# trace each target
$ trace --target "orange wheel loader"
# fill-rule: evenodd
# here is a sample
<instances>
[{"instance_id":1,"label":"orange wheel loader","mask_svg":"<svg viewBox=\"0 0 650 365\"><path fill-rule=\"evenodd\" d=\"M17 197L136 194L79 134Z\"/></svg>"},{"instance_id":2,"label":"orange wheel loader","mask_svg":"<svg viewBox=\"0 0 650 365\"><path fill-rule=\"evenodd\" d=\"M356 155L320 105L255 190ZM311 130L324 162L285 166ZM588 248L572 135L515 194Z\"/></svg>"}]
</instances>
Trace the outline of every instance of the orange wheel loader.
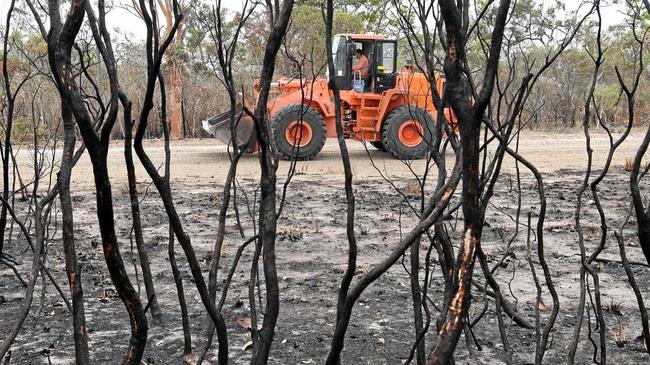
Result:
<instances>
[{"instance_id":1,"label":"orange wheel loader","mask_svg":"<svg viewBox=\"0 0 650 365\"><path fill-rule=\"evenodd\" d=\"M304 160L314 158L322 149L327 138L336 138L335 106L332 91L328 86L328 80L332 79L340 91L342 124L345 138L368 142L373 146L403 160L417 159L426 156L428 145L433 140L433 129L437 114L432 99L429 83L424 74L412 71L412 66L406 65L399 73L397 69L397 42L380 35L358 34L339 34L333 38L333 55L335 74L312 80L301 78L283 78L272 84L272 94L267 105L270 118L270 128L275 149L282 158ZM231 134L229 129L230 113L226 112L203 121L203 128L224 143L231 143ZM244 116L237 123L237 145L253 152L258 148L252 120ZM358 72L353 72L354 54L360 48L369 60L368 76L363 80ZM444 112L452 128L456 128L456 118L448 107ZM442 95L444 79L436 75L436 85L438 92ZM259 80L253 84L253 96L257 98L259 91ZM247 107L254 104L243 100ZM243 108L238 104L237 113Z\"/></svg>"}]
</instances>

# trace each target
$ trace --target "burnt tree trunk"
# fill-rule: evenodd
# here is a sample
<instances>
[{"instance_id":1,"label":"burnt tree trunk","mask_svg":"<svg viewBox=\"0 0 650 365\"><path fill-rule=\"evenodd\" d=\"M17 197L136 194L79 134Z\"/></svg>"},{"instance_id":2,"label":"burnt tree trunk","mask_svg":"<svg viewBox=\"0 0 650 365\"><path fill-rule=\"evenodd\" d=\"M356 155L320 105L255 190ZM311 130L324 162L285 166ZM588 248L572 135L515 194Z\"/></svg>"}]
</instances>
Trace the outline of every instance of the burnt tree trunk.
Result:
<instances>
[{"instance_id":1,"label":"burnt tree trunk","mask_svg":"<svg viewBox=\"0 0 650 365\"><path fill-rule=\"evenodd\" d=\"M348 241L348 259L346 269L342 278L339 290L337 304L337 326L345 314L345 306L350 286L356 270L357 252L357 244L354 230L355 212L355 199L352 184L353 175L342 126L341 104L340 92L332 77L329 82L329 88L333 91L335 108L335 116L337 139L341 153L341 158L344 169L345 177L345 188L347 208L346 232ZM325 23L326 27L326 32L325 36L328 70L331 75L335 74L332 52L333 21L334 13L334 6L332 0L328 0L327 3ZM336 362L341 362L337 357Z\"/></svg>"},{"instance_id":2,"label":"burnt tree trunk","mask_svg":"<svg viewBox=\"0 0 650 365\"><path fill-rule=\"evenodd\" d=\"M139 123L135 138L134 145L137 155L154 184L164 205L170 224L184 252L202 302L214 324L217 332L219 348L219 363L228 364L228 344L226 324L222 316L216 309L214 303L210 300L209 295L199 262L192 246L191 240L185 231L175 208L167 172L164 177L159 174L158 170L145 151L142 144L147 128L149 115L154 105L153 99L156 83L159 77L162 59L176 32L182 18L177 1L173 0L172 7L174 15L174 23L163 43L159 43L156 16L149 13L144 0L140 0L139 4L142 16L147 28L146 47L147 69L147 81L144 99L139 119ZM166 139L166 156L168 156L168 144ZM165 100L165 94L160 97Z\"/></svg>"},{"instance_id":3,"label":"burnt tree trunk","mask_svg":"<svg viewBox=\"0 0 650 365\"><path fill-rule=\"evenodd\" d=\"M260 154L259 158L261 170L260 186L261 194L259 218L259 244L263 250L262 255L266 294L266 303L262 328L254 344L251 365L267 364L279 311L279 288L277 274L275 251L275 241L277 220L276 203L276 178L277 158L274 154L271 145L271 134L267 121L268 117L267 102L269 97L270 85L273 77L277 55L285 36L294 5L294 0L283 0L280 11L276 5L276 15L266 43L266 47L260 79L261 80L260 91L254 116L257 136L260 146Z\"/></svg>"},{"instance_id":4,"label":"burnt tree trunk","mask_svg":"<svg viewBox=\"0 0 650 365\"><path fill-rule=\"evenodd\" d=\"M192 353L192 348L190 326L187 305L185 298L182 276L178 267L176 260L174 231L170 224L169 230L168 249L168 255L172 272L172 273L177 290L177 295L181 312L181 320L183 331L183 337L184 341L183 350L183 354L187 355Z\"/></svg>"},{"instance_id":5,"label":"burnt tree trunk","mask_svg":"<svg viewBox=\"0 0 650 365\"><path fill-rule=\"evenodd\" d=\"M145 245L143 236L139 201L133 156L132 135L133 122L132 119L132 102L128 99L124 93L120 92L120 100L123 108L124 124L124 153L127 172L129 195L132 218L132 227L140 260L140 264L144 281L146 294L154 323L162 323L162 314L158 303L152 276L148 254L148 250Z\"/></svg>"},{"instance_id":6,"label":"burnt tree trunk","mask_svg":"<svg viewBox=\"0 0 650 365\"><path fill-rule=\"evenodd\" d=\"M650 144L650 126L649 126L644 138L636 153L629 181L630 189L632 196L632 200L637 220L637 234L639 242L647 262L650 264L650 207L644 207L643 198L639 186L640 173L644 156L647 151ZM631 114L631 119L633 118L633 114Z\"/></svg>"},{"instance_id":7,"label":"burnt tree trunk","mask_svg":"<svg viewBox=\"0 0 650 365\"><path fill-rule=\"evenodd\" d=\"M66 271L72 300L73 330L76 360L76 364L89 364L88 342L85 318L84 299L81 274L77 259L75 245L73 210L70 189L70 181L76 137L76 132L74 119L69 109L63 103L62 110L64 129L64 144L60 170L58 175L58 179L62 219L62 234Z\"/></svg>"},{"instance_id":8,"label":"burnt tree trunk","mask_svg":"<svg viewBox=\"0 0 650 365\"><path fill-rule=\"evenodd\" d=\"M131 336L124 362L130 364L140 364L146 342L148 329L146 316L137 292L129 280L119 249L119 244L117 240L113 218L114 214L113 210L112 191L106 161L106 149L93 159L93 171L95 178L95 187L97 195L97 212L102 240L105 260L117 292L128 312L131 322Z\"/></svg>"},{"instance_id":9,"label":"burnt tree trunk","mask_svg":"<svg viewBox=\"0 0 650 365\"><path fill-rule=\"evenodd\" d=\"M15 0L11 0L7 15L4 33L4 39L2 59L3 86L7 103L6 109L7 109L6 123L4 129L5 137L2 154L2 164L3 182L2 197L4 201L9 201L9 168L11 149L11 138L13 126L15 99L15 94L11 91L10 79L8 69L8 47L12 15L15 5ZM3 204L0 208L0 259L3 255L4 239L7 220L8 205Z\"/></svg>"},{"instance_id":10,"label":"burnt tree trunk","mask_svg":"<svg viewBox=\"0 0 650 365\"><path fill-rule=\"evenodd\" d=\"M646 208L643 201L639 187L639 182L643 159L650 145L650 125L649 125L644 138L638 149L634 159L629 182L632 200L637 220L637 234L639 242L647 262L650 263L650 205ZM630 90L623 82L617 69L617 75L619 78L619 82L628 97L628 118L630 123L634 123L635 101L635 96L638 84L638 78L634 83L633 88ZM644 69L643 60L643 52L644 44L639 45L640 56L639 54L640 69ZM642 0L648 14L650 15L650 1Z\"/></svg>"},{"instance_id":11,"label":"burnt tree trunk","mask_svg":"<svg viewBox=\"0 0 650 365\"><path fill-rule=\"evenodd\" d=\"M227 34L224 34L224 22L222 13L223 9L219 2L213 10L213 16L208 18L206 25L210 30L210 34L216 48L220 68L223 75L222 81L228 94L230 109L229 127L231 135L231 141L238 141L236 127L243 114L237 110L237 92L233 70L234 58L241 32L254 7L249 8L249 2L245 2L242 11L242 16L238 18L235 29L231 31L232 37L226 42ZM208 289L212 302L216 304L217 280L220 260L224 247L226 217L231 197L231 188L233 192L233 204L237 221L242 238L244 237L243 229L239 220L239 213L237 209L235 181L238 163L245 150L233 142L233 154L228 153L231 157L229 171L223 189L223 197L219 211L217 230L217 234L211 258L208 282ZM214 327L211 321L207 325L207 338L205 348L201 355L199 362L205 357L213 339Z\"/></svg>"},{"instance_id":12,"label":"burnt tree trunk","mask_svg":"<svg viewBox=\"0 0 650 365\"><path fill-rule=\"evenodd\" d=\"M72 2L64 24L61 20L59 2L54 0L49 2L50 30L47 41L49 63L63 104L67 105L77 123L92 163L96 190L97 214L105 259L114 286L129 315L131 327L131 334L124 360L125 364L139 364L144 351L147 335L147 321L138 295L128 277L120 252L115 230L112 196L112 191L108 173L107 160L108 144L111 130L117 116L117 92L119 88L114 58L107 34L102 39L95 37L96 44L100 53L111 83L111 107L106 114L101 116L104 123L98 136L94 130L92 121L74 75L71 59L71 51L87 10L91 23L95 20L87 0L76 0ZM104 2L100 0L98 6L100 13L100 26L104 24L105 14Z\"/></svg>"},{"instance_id":13,"label":"burnt tree trunk","mask_svg":"<svg viewBox=\"0 0 650 365\"><path fill-rule=\"evenodd\" d=\"M501 0L495 21L489 55L485 70L484 85L476 102L472 104L464 71L466 62L464 25L460 10L455 2L451 0L440 1L440 6L446 29L447 51L444 67L447 81L446 88L447 98L458 118L460 127L463 170L462 205L464 220L464 229L455 266L451 298L429 360L429 364L447 364L452 361L455 348L467 318L471 296L471 284L476 250L480 245L482 230L482 218L480 196L479 154L481 122L485 111L490 102L498 67L504 29L510 5L510 0Z\"/></svg>"}]
</instances>

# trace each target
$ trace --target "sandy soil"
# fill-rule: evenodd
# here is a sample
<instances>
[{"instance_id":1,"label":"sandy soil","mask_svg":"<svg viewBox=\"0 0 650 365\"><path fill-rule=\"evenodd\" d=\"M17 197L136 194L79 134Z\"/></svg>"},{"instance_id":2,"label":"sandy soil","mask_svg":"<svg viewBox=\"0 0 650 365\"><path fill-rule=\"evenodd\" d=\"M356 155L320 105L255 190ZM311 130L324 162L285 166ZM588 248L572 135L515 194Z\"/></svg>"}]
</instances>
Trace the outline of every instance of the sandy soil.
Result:
<instances>
[{"instance_id":1,"label":"sandy soil","mask_svg":"<svg viewBox=\"0 0 650 365\"><path fill-rule=\"evenodd\" d=\"M277 249L281 294L281 312L270 364L299 364L322 363L327 352L335 318L336 293L346 258L345 211L341 165L336 144L329 140L324 152L315 160L301 163L289 188L287 206L279 223ZM575 197L585 159L581 135L529 133L522 139L521 152L543 170L549 207L545 230L546 254L560 298L560 312L545 363L564 362L576 319L579 268L577 236L574 223ZM86 159L74 169L76 234L86 301L86 311L93 364L118 363L125 348L129 329L125 311L114 293L102 255L92 189L92 172ZM364 292L354 311L343 357L346 364L400 364L406 359L413 339L409 276L402 265L397 265ZM216 220L228 159L224 148L211 139L176 142L172 147L175 202L205 269L214 241ZM355 180L360 275L387 255L400 238L400 226L407 231L417 220L400 195L383 181L369 162L362 144L351 143ZM514 165L508 161L489 210L483 244L493 266L500 260L505 248L504 240L519 232L512 245L515 254L497 271L497 279L521 314L534 324L535 290L528 264L524 225L516 228L511 218L516 211L516 192L511 188ZM164 315L165 326L151 326L145 359L151 364L181 364L182 334L175 290L167 256L167 225L160 200L153 192L143 198L144 235L151 257L158 296ZM71 316L49 282L42 297L40 280L32 311L13 348L12 363L21 364L73 363ZM636 338L640 333L640 322L635 300L620 264L598 264L607 331L608 357L611 363L640 364L650 360ZM251 352L242 348L251 339L247 330L238 326L234 320L248 316L247 287L252 250L247 250L236 272L223 313L228 323L232 363L247 363ZM601 196L610 227L620 227L628 213L627 174L622 167L626 158L632 158L642 135L637 132L618 150L610 176L601 184ZM486 316L473 328L481 351L472 341L461 340L456 356L459 364L493 364L502 362L502 345L496 331L495 307L491 301ZM121 149L117 144L110 152L116 212L116 225L128 271L134 281L137 256L129 245L130 217ZM12 273L4 267L0 268L0 328L3 335L12 324L25 293ZM205 315L182 252L177 251L191 314L193 340L200 349L204 342ZM245 157L238 174L242 192L237 196L247 237L253 233L252 221L247 217L245 198L253 199L258 172L256 155ZM508 331L517 364L534 362L535 332L510 324ZM404 165L379 152L370 151L377 165L392 177L397 187L404 189L413 179ZM596 246L600 232L597 213L592 201L586 196L584 218L587 248L590 252ZM224 268L219 274L222 281L241 241L232 212L228 217ZM61 285L65 280L60 234L48 243L48 265ZM532 211L534 224L538 210L535 183L528 173L523 175L523 212ZM14 239L6 250L21 262L18 268L23 276L29 270L31 255L25 252L25 241L14 233ZM442 282L436 258L430 262L434 275L429 291L430 298L437 306L442 299ZM633 219L625 230L629 260L644 261L640 249L634 241ZM584 326L576 363L590 363L593 350ZM604 134L594 136L595 167L601 166L608 142ZM643 293L650 291L650 271L647 267L633 266ZM616 260L619 251L612 234L601 257ZM163 157L160 142L154 141L146 145L157 162ZM620 347L615 344L614 331L621 328L625 331L627 343ZM486 300L477 292L471 316L479 314ZM542 310L543 323L550 312L551 299L544 286L546 309ZM455 218L447 224L456 239L461 225ZM140 172L142 190L146 192L146 176ZM415 171L422 171L421 161L413 164ZM434 306L429 306L435 319L438 313ZM20 160L27 166L29 159L23 156Z\"/></svg>"}]
</instances>

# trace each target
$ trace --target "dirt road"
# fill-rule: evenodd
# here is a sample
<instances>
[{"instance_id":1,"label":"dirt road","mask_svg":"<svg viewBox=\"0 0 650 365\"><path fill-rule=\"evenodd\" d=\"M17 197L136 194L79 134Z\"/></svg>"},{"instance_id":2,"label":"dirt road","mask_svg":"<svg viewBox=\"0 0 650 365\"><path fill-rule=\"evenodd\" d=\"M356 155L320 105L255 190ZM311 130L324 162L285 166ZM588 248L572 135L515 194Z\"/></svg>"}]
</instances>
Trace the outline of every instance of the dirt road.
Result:
<instances>
[{"instance_id":1,"label":"dirt road","mask_svg":"<svg viewBox=\"0 0 650 365\"><path fill-rule=\"evenodd\" d=\"M172 160L172 180L185 183L202 182L223 183L227 172L229 158L224 145L213 139L197 139L173 142L171 146ZM543 172L551 172L566 169L579 169L585 167L586 157L583 135L577 132L565 133L527 132L522 136L520 147L521 154L532 162ZM323 151L312 161L299 162L297 170L300 175L343 175L338 146L335 139L329 139ZM380 177L378 172L372 165L363 144L353 141L348 141L354 174L358 179ZM368 145L368 150L377 167L393 176L400 177L410 176L409 170L403 163L387 154L379 151ZM108 159L113 184L126 184L126 175L121 141L114 141L111 146ZM643 135L643 130L635 130L617 152L614 158L613 166L623 166L626 158L633 158ZM77 188L93 188L92 171L89 159L85 156L74 169L72 179ZM605 133L595 131L592 137L592 144L594 151L594 166L597 170L605 160L609 142ZM254 178L259 176L259 164L256 154L244 156L238 168L238 178ZM164 153L161 140L145 141L145 148L156 163L162 165ZM19 162L26 171L31 158L25 150L19 154ZM145 180L146 174L136 158L138 180ZM507 157L504 166L504 171L514 171L514 161ZM424 161L414 161L412 166L415 171L423 171ZM282 162L279 174L284 174L288 163ZM451 152L448 161L453 162Z\"/></svg>"}]
</instances>

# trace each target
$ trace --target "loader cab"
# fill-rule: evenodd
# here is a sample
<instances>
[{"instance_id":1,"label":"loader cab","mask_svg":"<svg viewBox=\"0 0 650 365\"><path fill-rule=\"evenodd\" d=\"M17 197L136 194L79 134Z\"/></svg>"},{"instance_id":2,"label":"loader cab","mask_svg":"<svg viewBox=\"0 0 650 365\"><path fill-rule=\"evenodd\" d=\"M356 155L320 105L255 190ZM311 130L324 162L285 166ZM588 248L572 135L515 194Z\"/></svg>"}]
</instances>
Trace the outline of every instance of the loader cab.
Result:
<instances>
[{"instance_id":1,"label":"loader cab","mask_svg":"<svg viewBox=\"0 0 650 365\"><path fill-rule=\"evenodd\" d=\"M335 73L333 76L328 74L328 78L333 77L335 83L340 90L349 90L353 89L353 82L354 76L352 70L353 65L356 61L355 54L357 49L362 49L369 62L369 74L365 81L365 91L368 92L380 93L384 91L395 87L397 68L397 42L394 40L386 40L383 35L353 34L340 34L334 36L332 49Z\"/></svg>"}]
</instances>

